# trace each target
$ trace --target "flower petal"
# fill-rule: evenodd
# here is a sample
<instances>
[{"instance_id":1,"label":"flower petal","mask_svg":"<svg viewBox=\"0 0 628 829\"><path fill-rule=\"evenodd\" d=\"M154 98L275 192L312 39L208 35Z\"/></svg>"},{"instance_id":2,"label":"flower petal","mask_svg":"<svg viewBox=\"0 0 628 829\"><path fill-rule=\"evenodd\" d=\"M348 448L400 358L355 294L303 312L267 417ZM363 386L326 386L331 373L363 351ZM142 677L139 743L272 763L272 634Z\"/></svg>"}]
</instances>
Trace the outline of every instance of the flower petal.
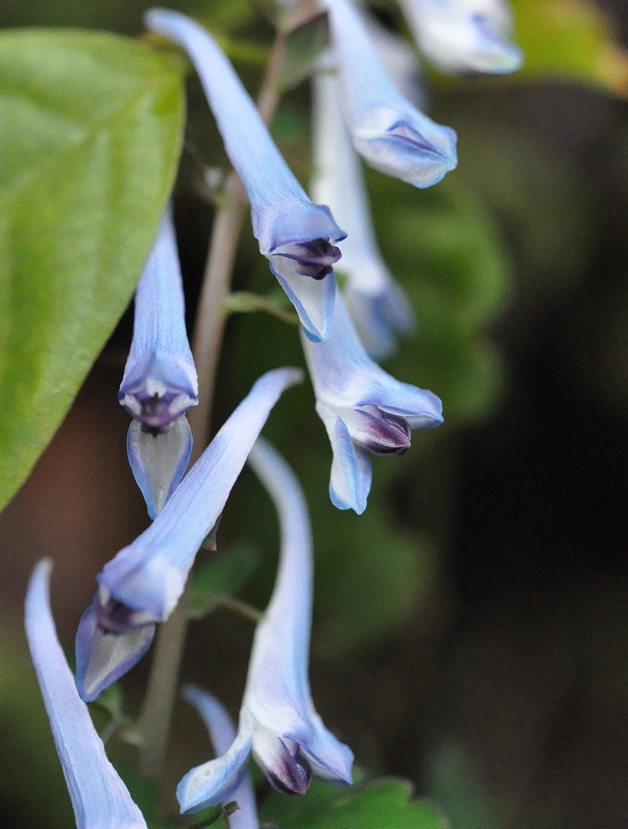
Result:
<instances>
[{"instance_id":1,"label":"flower petal","mask_svg":"<svg viewBox=\"0 0 628 829\"><path fill-rule=\"evenodd\" d=\"M312 704L308 678L308 660L311 624L312 584L313 571L311 530L307 508L301 488L291 469L271 446L260 438L251 452L249 462L271 496L278 512L281 538L280 562L272 597L262 620L256 628L242 709L251 714L256 724L253 739L253 751L262 761L270 781L296 791L307 782L299 770L304 767L299 757L315 757L317 767L325 767L325 777L339 783L350 783L353 753L326 730Z\"/></svg>"},{"instance_id":2,"label":"flower petal","mask_svg":"<svg viewBox=\"0 0 628 829\"><path fill-rule=\"evenodd\" d=\"M507 5L499 0L401 0L402 9L419 47L432 63L442 71L450 74L477 73L506 74L519 69L523 61L523 54L517 46L508 40L512 22Z\"/></svg>"},{"instance_id":3,"label":"flower petal","mask_svg":"<svg viewBox=\"0 0 628 829\"><path fill-rule=\"evenodd\" d=\"M185 328L184 301L180 269L170 209L167 208L161 220L157 235L136 289L134 329L131 347L119 393L119 400L132 416L140 421L145 428L158 431L167 431L173 422L197 403L198 386L196 372Z\"/></svg>"},{"instance_id":4,"label":"flower petal","mask_svg":"<svg viewBox=\"0 0 628 829\"><path fill-rule=\"evenodd\" d=\"M208 730L216 755L225 755L236 739L236 732L232 721L225 708L216 698L193 685L187 685L182 690L182 695L188 702L196 707ZM240 781L234 790L225 800L234 801L238 804L238 810L229 815L229 829L258 829L259 825L254 791L252 781L244 764L242 768L242 772Z\"/></svg>"},{"instance_id":5,"label":"flower petal","mask_svg":"<svg viewBox=\"0 0 628 829\"><path fill-rule=\"evenodd\" d=\"M313 204L282 158L256 108L232 67L211 36L202 26L184 15L163 9L152 9L144 16L148 28L166 37L186 50L197 71L225 144L226 150L246 189L251 206L253 232L259 242L261 253L270 259L271 269L284 287L290 283L290 296L305 328L314 340L323 340L329 327L329 309L319 308L317 313L310 307L315 297L309 284L312 279L321 279L331 272L331 266L339 257L339 251L331 243L344 238L345 234L336 224L327 206ZM320 327L315 327L315 320L322 315L326 319ZM333 291L334 283L329 280L325 291Z\"/></svg>"},{"instance_id":6,"label":"flower petal","mask_svg":"<svg viewBox=\"0 0 628 829\"><path fill-rule=\"evenodd\" d=\"M133 474L146 502L150 519L154 519L179 484L187 468L192 448L192 435L186 416L181 416L172 425L169 431L162 433L152 433L144 430L139 422L135 420L131 422L127 436L127 453Z\"/></svg>"},{"instance_id":7,"label":"flower petal","mask_svg":"<svg viewBox=\"0 0 628 829\"><path fill-rule=\"evenodd\" d=\"M351 298L350 310L360 334L365 333L368 339L364 341L368 352L373 356L384 356L394 349L396 332L411 333L414 328L414 317L408 300L389 272L378 248L368 205L368 199L360 162L354 149L341 112L340 91L337 79L331 73L317 75L314 79L313 92L314 147L316 171L312 184L313 197L328 204L337 216L341 216L349 235L342 245L343 257L338 270L347 277L346 295Z\"/></svg>"},{"instance_id":8,"label":"flower petal","mask_svg":"<svg viewBox=\"0 0 628 829\"><path fill-rule=\"evenodd\" d=\"M193 814L207 807L229 802L241 784L246 771L246 763L251 750L253 725L250 720L241 716L239 730L229 749L216 759L197 766L185 775L178 784L176 793L182 814Z\"/></svg>"},{"instance_id":9,"label":"flower petal","mask_svg":"<svg viewBox=\"0 0 628 829\"><path fill-rule=\"evenodd\" d=\"M92 604L85 612L78 625L75 644L76 668L76 687L81 698L87 702L95 700L102 691L129 671L145 655L153 641L156 627L155 623L133 628L127 632L117 634L99 628L96 610Z\"/></svg>"},{"instance_id":10,"label":"flower petal","mask_svg":"<svg viewBox=\"0 0 628 829\"><path fill-rule=\"evenodd\" d=\"M128 791L106 756L103 744L95 729L86 706L78 696L73 679L58 639L50 608L49 585L52 562L46 559L39 562L33 572L27 593L25 619L27 638L55 742L72 802L78 829L103 829L113 827L120 829L146 829L146 824L140 811L131 798Z\"/></svg>"},{"instance_id":11,"label":"flower petal","mask_svg":"<svg viewBox=\"0 0 628 829\"><path fill-rule=\"evenodd\" d=\"M421 188L435 184L456 166L456 133L449 128L438 125L413 106L397 89L387 75L362 17L349 0L323 0L328 10L335 55L337 59L344 95L344 110L355 148L372 167Z\"/></svg>"},{"instance_id":12,"label":"flower petal","mask_svg":"<svg viewBox=\"0 0 628 829\"><path fill-rule=\"evenodd\" d=\"M340 417L321 403L317 403L317 411L325 426L330 440L333 456L329 488L330 500L340 510L353 509L359 516L365 511L372 481L372 466L366 450L354 444L346 425Z\"/></svg>"}]
</instances>

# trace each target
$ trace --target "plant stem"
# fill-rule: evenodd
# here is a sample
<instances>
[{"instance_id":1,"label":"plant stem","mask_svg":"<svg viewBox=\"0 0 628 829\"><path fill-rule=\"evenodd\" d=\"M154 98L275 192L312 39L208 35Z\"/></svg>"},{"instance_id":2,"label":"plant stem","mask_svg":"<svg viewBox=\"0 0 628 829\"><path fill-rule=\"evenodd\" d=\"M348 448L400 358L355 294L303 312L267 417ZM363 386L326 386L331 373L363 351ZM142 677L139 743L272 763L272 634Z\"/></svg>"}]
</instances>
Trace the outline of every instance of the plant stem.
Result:
<instances>
[{"instance_id":1,"label":"plant stem","mask_svg":"<svg viewBox=\"0 0 628 829\"><path fill-rule=\"evenodd\" d=\"M237 245L246 206L246 193L236 173L231 172L225 182L225 197L215 218L196 317L192 349L199 378L199 403L188 415L194 439L191 463L195 462L209 442L211 412L218 364L226 317L225 298L229 291ZM146 694L137 724L143 737L138 760L140 773L157 779L163 776L172 714L188 623L190 592L189 584L167 622L159 626ZM271 121L279 101L278 79L284 55L284 37L280 32L275 40L257 102L260 115L267 124Z\"/></svg>"}]
</instances>

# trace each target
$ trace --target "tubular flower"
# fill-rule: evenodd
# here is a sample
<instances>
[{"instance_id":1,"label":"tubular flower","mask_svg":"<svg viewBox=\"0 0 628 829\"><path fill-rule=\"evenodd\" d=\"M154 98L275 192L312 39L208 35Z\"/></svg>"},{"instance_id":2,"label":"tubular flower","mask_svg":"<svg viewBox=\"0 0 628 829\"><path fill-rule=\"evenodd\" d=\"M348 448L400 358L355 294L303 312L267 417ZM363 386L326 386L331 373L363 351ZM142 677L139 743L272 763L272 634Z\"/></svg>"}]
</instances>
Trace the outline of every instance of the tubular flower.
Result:
<instances>
[{"instance_id":1,"label":"tubular flower","mask_svg":"<svg viewBox=\"0 0 628 829\"><path fill-rule=\"evenodd\" d=\"M77 686L82 699L92 700L106 687L125 673L142 657L152 642L156 623L165 621L176 606L197 553L203 541L215 525L252 446L283 390L303 379L301 370L285 368L268 372L257 381L177 488L155 520L137 539L118 553L103 569L97 577L99 585L92 604L82 617L76 636Z\"/></svg>"},{"instance_id":2,"label":"tubular flower","mask_svg":"<svg viewBox=\"0 0 628 829\"><path fill-rule=\"evenodd\" d=\"M185 414L197 402L198 388L197 375L186 332L182 283L171 211L167 208L161 220L156 239L136 288L134 330L131 347L119 393L119 400L133 418L127 437L127 452L133 473L146 501L150 518L154 517L181 480L188 463L192 446L192 438Z\"/></svg>"},{"instance_id":3,"label":"tubular flower","mask_svg":"<svg viewBox=\"0 0 628 829\"><path fill-rule=\"evenodd\" d=\"M213 696L193 685L183 687L182 694L185 699L196 708L209 732L210 737L215 753L219 756L227 752L236 737L236 731L229 715L223 705ZM254 790L252 782L245 765L242 769L239 781L232 793L229 800L236 802L238 807L236 811L230 814L228 818L229 829L259 829L259 824Z\"/></svg>"},{"instance_id":4,"label":"tubular flower","mask_svg":"<svg viewBox=\"0 0 628 829\"><path fill-rule=\"evenodd\" d=\"M401 6L420 49L435 66L444 72L452 74L479 73L506 74L519 69L523 61L522 51L508 39L512 29L512 16L506 3L501 0L401 0Z\"/></svg>"},{"instance_id":5,"label":"tubular flower","mask_svg":"<svg viewBox=\"0 0 628 829\"><path fill-rule=\"evenodd\" d=\"M352 324L340 295L337 299L333 335L327 343L312 345L303 338L303 345L316 397L316 410L325 425L332 446L333 456L329 492L333 504L340 509L352 509L360 515L365 509L372 478L372 468L368 453L383 456L402 454L410 447L411 429L436 427L443 421L441 400L431 392L398 381L384 371L368 357Z\"/></svg>"},{"instance_id":6,"label":"tubular flower","mask_svg":"<svg viewBox=\"0 0 628 829\"><path fill-rule=\"evenodd\" d=\"M292 302L308 337L316 341L326 340L331 331L335 290L333 266L341 255L334 243L344 238L345 234L336 224L328 208L311 202L281 156L257 110L232 67L211 36L202 26L184 15L162 9L151 9L145 16L147 28L166 37L186 50L197 71L225 144L226 151L247 192L251 207L253 231L259 243L261 253L269 259L271 270Z\"/></svg>"},{"instance_id":7,"label":"tubular flower","mask_svg":"<svg viewBox=\"0 0 628 829\"><path fill-rule=\"evenodd\" d=\"M78 696L72 675L58 639L50 607L49 586L52 561L43 558L35 567L28 588L25 612L26 633L32 658L74 811L77 829L146 829L144 818L106 755L103 744L95 729L86 705Z\"/></svg>"},{"instance_id":8,"label":"tubular flower","mask_svg":"<svg viewBox=\"0 0 628 829\"><path fill-rule=\"evenodd\" d=\"M352 752L327 730L313 707L307 674L307 668L311 623L312 587L312 545L310 524L303 493L293 473L277 452L264 442L258 441L248 459L274 501L279 517L281 533L280 564L274 589L269 605L255 633L237 736L221 757L192 769L179 783L177 793L182 813L193 813L205 807L227 802L232 799L248 757L251 752L276 790L287 793L305 794L312 776L340 785L351 783Z\"/></svg>"},{"instance_id":9,"label":"tubular flower","mask_svg":"<svg viewBox=\"0 0 628 829\"><path fill-rule=\"evenodd\" d=\"M422 113L400 93L386 73L364 20L349 0L322 0L329 13L334 54L337 61L343 92L343 108L355 148L373 168L421 188L431 186L439 181L456 166L456 134L452 129L438 125Z\"/></svg>"},{"instance_id":10,"label":"tubular flower","mask_svg":"<svg viewBox=\"0 0 628 829\"><path fill-rule=\"evenodd\" d=\"M342 116L338 81L331 73L317 75L314 79L313 137L316 172L312 185L314 198L329 204L335 214L341 216L349 234L343 245L343 257L340 270L347 278L345 299L361 340L372 358L383 359L395 350L397 333L408 335L415 329L414 315L405 294L389 272L378 248L370 215L366 190L360 162L354 150Z\"/></svg>"}]
</instances>

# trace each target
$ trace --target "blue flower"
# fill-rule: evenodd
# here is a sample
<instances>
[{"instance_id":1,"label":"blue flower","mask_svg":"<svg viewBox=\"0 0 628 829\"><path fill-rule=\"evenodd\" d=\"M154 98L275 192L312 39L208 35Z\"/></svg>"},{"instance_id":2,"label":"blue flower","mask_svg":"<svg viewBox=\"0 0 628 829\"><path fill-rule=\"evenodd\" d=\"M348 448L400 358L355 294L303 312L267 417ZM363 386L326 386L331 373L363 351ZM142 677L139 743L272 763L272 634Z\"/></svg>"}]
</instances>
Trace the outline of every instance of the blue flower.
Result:
<instances>
[{"instance_id":1,"label":"blue flower","mask_svg":"<svg viewBox=\"0 0 628 829\"><path fill-rule=\"evenodd\" d=\"M439 398L431 392L398 381L384 371L368 357L355 331L341 297L337 296L333 335L326 343L312 344L303 338L303 345L316 397L316 410L325 425L332 446L333 456L329 491L332 502L340 509L353 509L358 515L364 511L371 484L372 470L368 452L382 456L402 454L409 448L411 429L432 428L442 423L442 405Z\"/></svg>"},{"instance_id":2,"label":"blue flower","mask_svg":"<svg viewBox=\"0 0 628 829\"><path fill-rule=\"evenodd\" d=\"M337 62L344 95L344 111L355 148L365 159L369 165L380 171L421 188L435 184L456 166L456 134L452 129L438 125L422 113L401 94L387 75L362 17L349 0L323 0L329 14L334 54Z\"/></svg>"},{"instance_id":3,"label":"blue flower","mask_svg":"<svg viewBox=\"0 0 628 829\"><path fill-rule=\"evenodd\" d=\"M512 30L512 16L507 4L501 0L401 0L401 5L419 47L431 62L442 71L452 74L484 73L505 74L519 69L523 61L522 51L507 38Z\"/></svg>"},{"instance_id":4,"label":"blue flower","mask_svg":"<svg viewBox=\"0 0 628 829\"><path fill-rule=\"evenodd\" d=\"M216 523L252 446L278 398L284 390L302 379L301 370L285 368L268 372L257 381L174 492L152 524L134 541L107 563L97 578L99 585L92 604L80 621L76 639L76 684L83 699L92 700L106 687L125 673L142 657L152 642L156 623L165 621L176 606L199 548Z\"/></svg>"},{"instance_id":5,"label":"blue flower","mask_svg":"<svg viewBox=\"0 0 628 829\"><path fill-rule=\"evenodd\" d=\"M95 729L86 705L78 696L72 675L59 642L50 608L49 585L52 562L45 558L36 565L28 587L25 617L26 632L32 658L74 811L77 829L146 829L146 823L124 784L107 758L103 744Z\"/></svg>"},{"instance_id":6,"label":"blue flower","mask_svg":"<svg viewBox=\"0 0 628 829\"><path fill-rule=\"evenodd\" d=\"M304 496L294 474L280 456L266 442L258 441L250 455L249 461L274 501L278 512L281 532L280 563L274 590L269 605L255 634L236 738L223 755L191 770L179 783L177 793L182 813L194 813L208 806L229 802L239 782L248 757L251 752L273 786L281 792L304 794L309 787L312 776L340 785L351 783L352 752L325 728L312 703L307 674L311 621L313 563L311 530Z\"/></svg>"},{"instance_id":7,"label":"blue flower","mask_svg":"<svg viewBox=\"0 0 628 829\"><path fill-rule=\"evenodd\" d=\"M197 403L198 388L197 375L186 332L182 281L171 214L169 206L161 219L156 238L136 288L134 330L131 347L119 393L119 400L133 418L127 437L127 451L133 473L146 501L150 517L154 518L180 481L187 467L192 447L192 437L185 413Z\"/></svg>"},{"instance_id":8,"label":"blue flower","mask_svg":"<svg viewBox=\"0 0 628 829\"><path fill-rule=\"evenodd\" d=\"M343 244L343 257L338 269L347 279L344 296L360 338L370 356L381 360L395 351L397 334L411 335L415 329L415 318L407 297L390 273L378 248L368 205L368 197L359 159L356 154L342 116L338 81L332 73L319 73L314 79L313 141L316 174L312 183L312 191L315 198L328 204L336 215L340 216L349 233Z\"/></svg>"},{"instance_id":9,"label":"blue flower","mask_svg":"<svg viewBox=\"0 0 628 829\"><path fill-rule=\"evenodd\" d=\"M236 738L236 732L232 720L223 705L214 697L196 686L189 685L182 688L182 696L191 704L195 706L208 729L215 753L220 756L226 753ZM230 794L228 802L236 802L238 809L230 814L228 819L229 829L258 829L259 825L254 789L250 776L244 764L238 783Z\"/></svg>"},{"instance_id":10,"label":"blue flower","mask_svg":"<svg viewBox=\"0 0 628 829\"><path fill-rule=\"evenodd\" d=\"M341 256L334 244L346 236L336 224L328 208L311 202L278 151L254 104L245 90L233 68L207 31L196 22L182 14L162 9L151 9L145 16L147 27L186 49L197 71L225 144L226 151L247 192L251 207L253 232L258 240L261 253L269 259L271 269L293 304L307 335L315 341L325 340L331 332L335 291L333 265Z\"/></svg>"}]
</instances>

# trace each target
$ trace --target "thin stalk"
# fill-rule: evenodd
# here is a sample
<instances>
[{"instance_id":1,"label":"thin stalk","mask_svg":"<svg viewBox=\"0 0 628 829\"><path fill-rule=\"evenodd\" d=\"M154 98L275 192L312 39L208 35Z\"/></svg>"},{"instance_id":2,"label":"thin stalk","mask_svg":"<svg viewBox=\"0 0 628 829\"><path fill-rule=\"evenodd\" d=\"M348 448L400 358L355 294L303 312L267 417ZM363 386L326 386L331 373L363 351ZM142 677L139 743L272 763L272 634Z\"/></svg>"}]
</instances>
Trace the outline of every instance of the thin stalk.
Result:
<instances>
[{"instance_id":1,"label":"thin stalk","mask_svg":"<svg viewBox=\"0 0 628 829\"><path fill-rule=\"evenodd\" d=\"M237 245L246 206L245 191L237 175L232 171L225 182L225 197L215 218L196 317L192 347L199 378L199 403L188 415L194 439L194 446L191 462L196 461L210 440L210 421L217 371L226 316L225 299L229 291ZM189 584L167 622L159 626L146 694L137 724L143 737L138 760L140 774L158 779L163 776L173 708L187 630L190 593ZM278 78L281 70L285 46L283 34L279 33L275 40L257 102L262 119L268 124L272 118L279 102Z\"/></svg>"}]
</instances>

